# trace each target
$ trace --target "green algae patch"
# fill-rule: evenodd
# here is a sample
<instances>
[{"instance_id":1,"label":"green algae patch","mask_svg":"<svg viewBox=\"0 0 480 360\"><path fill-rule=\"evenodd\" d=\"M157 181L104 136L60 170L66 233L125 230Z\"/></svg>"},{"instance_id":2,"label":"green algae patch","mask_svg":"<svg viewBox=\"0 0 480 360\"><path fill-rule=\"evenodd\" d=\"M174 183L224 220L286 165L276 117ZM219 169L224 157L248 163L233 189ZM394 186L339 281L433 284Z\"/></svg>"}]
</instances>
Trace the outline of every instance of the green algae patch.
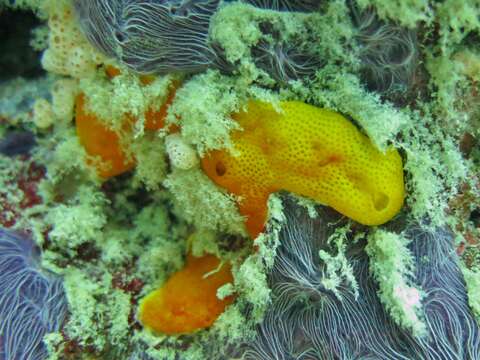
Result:
<instances>
[{"instance_id":1,"label":"green algae patch","mask_svg":"<svg viewBox=\"0 0 480 360\"><path fill-rule=\"evenodd\" d=\"M75 339L81 346L92 347L97 351L102 351L110 344L124 350L128 343L127 338L129 331L128 317L130 313L130 296L121 291L112 289L111 285L112 281L111 275L107 273L100 277L99 282L89 279L84 272L78 269L67 269L64 275L64 284L70 309L70 315L66 327L66 332L70 338Z\"/></svg>"},{"instance_id":2,"label":"green algae patch","mask_svg":"<svg viewBox=\"0 0 480 360\"><path fill-rule=\"evenodd\" d=\"M59 204L52 207L45 218L46 225L52 227L49 236L54 246L60 249L67 249L76 247L90 241L101 242L103 237L103 228L107 221L105 214L105 208L108 203L102 193L85 186L78 188L76 196L65 204Z\"/></svg>"},{"instance_id":3,"label":"green algae patch","mask_svg":"<svg viewBox=\"0 0 480 360\"><path fill-rule=\"evenodd\" d=\"M92 112L109 128L121 131L127 118L132 118L135 120L134 131L135 137L141 136L144 132L145 113L150 109L157 109L165 103L170 92L173 81L179 81L179 76L169 75L155 77L150 83L145 84L138 75L126 68L119 67L120 74L110 79L106 76L104 68L101 68L92 76L81 79L79 83L79 89L86 95L87 99L86 106L88 111Z\"/></svg>"},{"instance_id":4,"label":"green algae patch","mask_svg":"<svg viewBox=\"0 0 480 360\"><path fill-rule=\"evenodd\" d=\"M469 269L464 266L463 265L461 269L464 276L465 281L467 290L469 304L476 317L478 323L480 324L480 270L476 269L476 270Z\"/></svg>"},{"instance_id":5,"label":"green algae patch","mask_svg":"<svg viewBox=\"0 0 480 360\"><path fill-rule=\"evenodd\" d=\"M160 190L162 181L166 178L167 172L167 165L164 141L155 134L150 133L136 139L131 145L131 150L135 155L137 164L134 171L134 181L145 185L146 188L150 191Z\"/></svg>"},{"instance_id":6,"label":"green algae patch","mask_svg":"<svg viewBox=\"0 0 480 360\"><path fill-rule=\"evenodd\" d=\"M250 5L238 3L232 5L224 6L214 17L211 24L210 37L221 45L225 51L225 56L228 61L232 63L243 60L250 56L250 47L259 41L262 33L258 25L258 18L264 20L277 18L274 13L266 11L262 11Z\"/></svg>"},{"instance_id":7,"label":"green algae patch","mask_svg":"<svg viewBox=\"0 0 480 360\"><path fill-rule=\"evenodd\" d=\"M351 288L351 290L355 297L358 298L358 284L353 273L353 269L346 256L347 239L347 235L350 231L350 223L342 227L337 228L327 241L335 248L337 254L332 254L326 251L322 250L319 251L319 258L325 263L325 271L321 281L324 287L329 290L341 301L341 295L339 288L344 284L348 284Z\"/></svg>"},{"instance_id":8,"label":"green algae patch","mask_svg":"<svg viewBox=\"0 0 480 360\"><path fill-rule=\"evenodd\" d=\"M430 3L426 0L369 0L359 0L358 2L361 7L365 8L372 5L376 10L379 16L384 19L386 18L400 22L404 26L411 28L414 28L419 21L431 23L433 16L433 11Z\"/></svg>"},{"instance_id":9,"label":"green algae patch","mask_svg":"<svg viewBox=\"0 0 480 360\"><path fill-rule=\"evenodd\" d=\"M24 193L18 187L15 180L23 167L21 160L13 161L5 156L0 155L0 195L2 200L0 203L1 217L0 219L3 226L10 224L15 224L15 220L21 211L19 204L24 200Z\"/></svg>"},{"instance_id":10,"label":"green algae patch","mask_svg":"<svg viewBox=\"0 0 480 360\"><path fill-rule=\"evenodd\" d=\"M440 25L441 33L441 37L440 45L445 49L454 47L452 45L461 43L469 34L477 32L480 30L480 20L478 16L479 6L477 1L473 0L447 0L437 4L435 9L436 17Z\"/></svg>"},{"instance_id":11,"label":"green algae patch","mask_svg":"<svg viewBox=\"0 0 480 360\"><path fill-rule=\"evenodd\" d=\"M175 99L169 110L166 123L180 124L183 139L188 143L195 146L200 155L204 154L208 150L227 147L231 147L230 138L230 132L239 126L230 118L230 114L238 110L240 105L239 96L236 90L235 80L221 74L217 71L209 70L205 73L196 76L187 82L177 91Z\"/></svg>"},{"instance_id":12,"label":"green algae patch","mask_svg":"<svg viewBox=\"0 0 480 360\"><path fill-rule=\"evenodd\" d=\"M413 284L414 264L413 257L407 246L409 242L401 235L378 229L372 233L368 240L366 251L370 259L370 272L379 284L379 293L380 300L386 308L392 318L399 326L410 329L414 335L418 337L426 334L426 328L422 318L422 307L421 300L423 296L422 290Z\"/></svg>"},{"instance_id":13,"label":"green algae patch","mask_svg":"<svg viewBox=\"0 0 480 360\"><path fill-rule=\"evenodd\" d=\"M164 183L167 189L172 193L177 209L179 216L194 224L198 229L217 230L223 231L234 234L245 234L243 223L243 217L239 215L235 200L232 196L223 192L213 184L203 172L199 169L193 169L191 170L175 170L168 175ZM189 191L186 189L196 189L196 191Z\"/></svg>"},{"instance_id":14,"label":"green algae patch","mask_svg":"<svg viewBox=\"0 0 480 360\"><path fill-rule=\"evenodd\" d=\"M301 72L305 71L311 75L315 74L315 68L319 69L328 62L334 62L341 59L344 67L350 67L355 60L349 53L345 51L345 47L353 47L352 40L353 31L348 8L343 1L333 1L322 6L322 11L309 13L295 12L279 12L256 8L250 5L239 3L235 3L222 6L212 18L209 34L212 42L221 49L222 61L227 60L235 69L234 74L239 77L245 83L259 83L268 88L273 88L279 85L287 88L297 81L297 71ZM298 57L303 57L302 63L296 64L287 56ZM294 69L297 64L299 68Z\"/></svg>"}]
</instances>

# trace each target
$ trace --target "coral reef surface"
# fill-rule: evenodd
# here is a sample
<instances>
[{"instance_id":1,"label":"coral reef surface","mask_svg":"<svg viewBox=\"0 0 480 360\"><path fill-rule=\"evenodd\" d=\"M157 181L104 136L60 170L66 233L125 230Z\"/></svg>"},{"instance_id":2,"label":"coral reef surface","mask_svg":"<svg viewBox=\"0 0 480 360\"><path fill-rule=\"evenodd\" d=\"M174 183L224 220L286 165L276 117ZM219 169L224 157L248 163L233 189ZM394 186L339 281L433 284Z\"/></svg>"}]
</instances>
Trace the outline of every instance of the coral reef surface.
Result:
<instances>
[{"instance_id":1,"label":"coral reef surface","mask_svg":"<svg viewBox=\"0 0 480 360\"><path fill-rule=\"evenodd\" d=\"M75 360L79 359L220 360L236 358L269 359L444 359L479 360L480 289L480 9L477 0L426 0L0 0L0 77L0 359Z\"/></svg>"}]
</instances>

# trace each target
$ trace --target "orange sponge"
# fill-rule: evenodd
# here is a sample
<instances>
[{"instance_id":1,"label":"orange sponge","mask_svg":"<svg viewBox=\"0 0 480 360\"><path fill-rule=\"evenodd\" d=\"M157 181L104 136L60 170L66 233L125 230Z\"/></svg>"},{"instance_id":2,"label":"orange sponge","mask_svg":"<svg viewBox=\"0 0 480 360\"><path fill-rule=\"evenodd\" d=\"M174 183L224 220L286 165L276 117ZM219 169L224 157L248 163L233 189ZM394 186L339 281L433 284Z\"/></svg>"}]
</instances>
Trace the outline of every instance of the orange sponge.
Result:
<instances>
[{"instance_id":1,"label":"orange sponge","mask_svg":"<svg viewBox=\"0 0 480 360\"><path fill-rule=\"evenodd\" d=\"M216 184L241 197L239 212L247 217L246 226L251 236L255 237L263 230L267 215L267 199L271 193L281 190L286 190L301 196L305 196L332 207L341 213L363 224L370 225L382 224L392 218L401 209L404 199L404 188L402 159L394 148L389 148L384 155L354 125L340 114L296 101L280 102L281 112L277 113L271 105L256 101L250 101L247 110L232 116L244 128L231 134L236 154L225 151L213 151L202 159L202 166L205 172Z\"/></svg>"},{"instance_id":2,"label":"orange sponge","mask_svg":"<svg viewBox=\"0 0 480 360\"><path fill-rule=\"evenodd\" d=\"M169 93L165 102L161 106L158 110L148 109L145 115L145 129L150 130L157 130L161 129L165 127L165 121L167 113L169 107L172 103L175 97L177 88L180 86L180 82L174 81L171 85L171 89ZM180 128L174 124L169 127L169 133L178 132Z\"/></svg>"},{"instance_id":3,"label":"orange sponge","mask_svg":"<svg viewBox=\"0 0 480 360\"><path fill-rule=\"evenodd\" d=\"M210 326L233 300L233 295L222 300L218 299L216 295L218 288L225 284L233 282L230 265L221 265L219 259L212 255L207 255L197 258L189 254L185 268L172 275L168 281L159 289L154 291L145 297L140 304L139 319L144 326L153 331L170 335L190 333Z\"/></svg>"},{"instance_id":4,"label":"orange sponge","mask_svg":"<svg viewBox=\"0 0 480 360\"><path fill-rule=\"evenodd\" d=\"M99 120L95 114L89 113L85 110L85 98L84 94L79 94L76 99L76 112L75 119L77 136L88 154L92 156L97 156L101 158L102 164L97 167L97 172L100 177L105 178L116 176L133 168L135 164L134 159L128 159L120 144L119 136L112 130L108 128Z\"/></svg>"},{"instance_id":5,"label":"orange sponge","mask_svg":"<svg viewBox=\"0 0 480 360\"><path fill-rule=\"evenodd\" d=\"M173 81L170 85L170 91L165 102L161 106L157 111L152 108L147 109L145 116L145 122L144 126L146 130L151 130L153 131L163 129L165 126L165 120L167 113L169 107L173 101L176 94L176 90L180 85L180 81ZM121 74L121 70L111 65L107 65L105 68L105 72L107 76L111 79ZM156 78L152 75L140 75L140 82L144 85L150 85ZM179 131L179 127L175 124L170 126L169 133L177 132Z\"/></svg>"},{"instance_id":6,"label":"orange sponge","mask_svg":"<svg viewBox=\"0 0 480 360\"><path fill-rule=\"evenodd\" d=\"M104 126L104 124L98 119L96 115L85 111L85 94L79 94L76 100L76 130L81 143L84 147L89 155L94 156L99 156L104 163L97 167L97 172L100 177L107 179L125 172L132 169L135 165L134 159L127 159L126 155L120 145L118 134ZM167 115L168 108L172 103L176 93L176 89L181 85L178 81L174 81L171 85L172 88L165 102L164 102L157 111L150 107L145 113L145 129L150 130L158 130L165 127L165 119ZM106 75L111 79L121 74L120 69L110 65L105 68ZM128 132L136 119L127 114L125 124L125 128ZM151 76L141 76L140 81L145 85L149 84L155 79ZM169 127L168 132L171 133L177 132L181 129L174 124Z\"/></svg>"}]
</instances>

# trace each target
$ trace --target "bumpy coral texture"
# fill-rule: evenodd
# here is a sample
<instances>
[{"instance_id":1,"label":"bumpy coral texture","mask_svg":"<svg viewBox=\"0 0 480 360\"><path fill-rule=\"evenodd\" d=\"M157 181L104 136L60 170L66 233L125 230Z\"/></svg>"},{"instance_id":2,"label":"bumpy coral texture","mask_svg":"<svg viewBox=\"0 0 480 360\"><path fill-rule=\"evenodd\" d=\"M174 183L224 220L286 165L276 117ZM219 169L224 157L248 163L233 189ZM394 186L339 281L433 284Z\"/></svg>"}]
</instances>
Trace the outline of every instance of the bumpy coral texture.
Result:
<instances>
[{"instance_id":1,"label":"bumpy coral texture","mask_svg":"<svg viewBox=\"0 0 480 360\"><path fill-rule=\"evenodd\" d=\"M23 359L40 360L46 358L47 353L43 338L47 333L59 331L65 320L67 311L67 305L61 279L41 270L38 265L38 250L30 240L7 231L0 229L0 282L2 286L0 292L0 360Z\"/></svg>"},{"instance_id":2,"label":"bumpy coral texture","mask_svg":"<svg viewBox=\"0 0 480 360\"><path fill-rule=\"evenodd\" d=\"M48 71L62 75L70 75L76 78L81 78L90 73L95 71L97 64L101 63L101 54L92 50L91 45L87 42L75 23L73 10L63 2L57 2L52 8L48 23L50 31L48 40L49 46L42 56L42 65Z\"/></svg>"},{"instance_id":3,"label":"bumpy coral texture","mask_svg":"<svg viewBox=\"0 0 480 360\"><path fill-rule=\"evenodd\" d=\"M174 274L163 287L153 292L143 299L140 306L139 319L145 327L156 332L168 334L179 334L190 333L210 326L233 300L231 296L221 300L217 298L217 290L223 285L233 282L230 265L222 264L219 259L212 255L206 255L199 258L189 255L185 268Z\"/></svg>"},{"instance_id":4,"label":"bumpy coral texture","mask_svg":"<svg viewBox=\"0 0 480 360\"><path fill-rule=\"evenodd\" d=\"M226 150L213 151L202 159L202 166L207 175L216 183L230 192L241 197L239 208L241 214L247 216L246 225L249 233L254 237L263 230L267 215L267 201L270 194L280 190L286 190L302 196L306 196L332 207L343 214L361 223L368 225L378 225L390 220L399 210L403 204L404 190L402 161L398 152L391 147L384 155L350 122L340 114L295 101L282 102L280 114L271 105L255 101L250 101L247 110L233 116L243 129L232 134L234 153L230 153Z\"/></svg>"},{"instance_id":5,"label":"bumpy coral texture","mask_svg":"<svg viewBox=\"0 0 480 360\"><path fill-rule=\"evenodd\" d=\"M358 283L356 290L344 280L339 283L337 294L326 288L324 279L327 266L318 256L320 250L331 251L328 239L339 222L338 216L322 210L316 219L309 218L307 211L291 203L287 207L287 223L281 234L281 242L269 280L273 291L273 304L268 310L263 323L258 327L256 340L249 344L243 353L243 358L268 360L289 359L381 359L390 360L433 359L438 360L459 359L472 360L480 358L480 330L468 306L464 282L458 264L458 258L455 252L451 234L440 229L433 233L426 233L414 227L407 229L405 235L412 240L409 247L412 252L416 267L414 275L415 283L424 289L425 296L422 300L424 318L428 334L420 338L412 336L409 330L402 329L391 319L379 300L376 292L378 287L368 270L368 258L365 253L363 241L350 244L345 252Z\"/></svg>"}]
</instances>

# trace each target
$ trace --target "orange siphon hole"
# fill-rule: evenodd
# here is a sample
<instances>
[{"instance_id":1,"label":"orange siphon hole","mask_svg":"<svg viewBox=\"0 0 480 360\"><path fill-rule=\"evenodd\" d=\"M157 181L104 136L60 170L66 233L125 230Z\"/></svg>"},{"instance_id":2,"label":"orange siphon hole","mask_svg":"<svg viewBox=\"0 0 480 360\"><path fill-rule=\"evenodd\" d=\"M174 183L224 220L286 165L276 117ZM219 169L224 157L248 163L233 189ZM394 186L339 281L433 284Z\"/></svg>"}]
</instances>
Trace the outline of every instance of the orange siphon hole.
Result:
<instances>
[{"instance_id":1,"label":"orange siphon hole","mask_svg":"<svg viewBox=\"0 0 480 360\"><path fill-rule=\"evenodd\" d=\"M225 165L221 162L220 161L216 163L215 169L217 176L219 176L220 177L225 175L226 171Z\"/></svg>"}]
</instances>

